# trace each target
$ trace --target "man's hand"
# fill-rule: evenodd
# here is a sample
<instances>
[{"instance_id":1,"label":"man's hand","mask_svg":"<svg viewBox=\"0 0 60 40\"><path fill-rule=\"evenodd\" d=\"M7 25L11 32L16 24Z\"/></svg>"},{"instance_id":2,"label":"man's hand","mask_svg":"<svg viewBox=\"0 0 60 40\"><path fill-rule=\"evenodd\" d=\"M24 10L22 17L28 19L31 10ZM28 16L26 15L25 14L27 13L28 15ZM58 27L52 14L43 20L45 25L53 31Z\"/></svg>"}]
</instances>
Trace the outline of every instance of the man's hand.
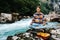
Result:
<instances>
[{"instance_id":1,"label":"man's hand","mask_svg":"<svg viewBox=\"0 0 60 40\"><path fill-rule=\"evenodd\" d=\"M29 24L32 25L32 23Z\"/></svg>"},{"instance_id":2,"label":"man's hand","mask_svg":"<svg viewBox=\"0 0 60 40\"><path fill-rule=\"evenodd\" d=\"M43 24L44 27L46 25L46 21L44 21Z\"/></svg>"},{"instance_id":3,"label":"man's hand","mask_svg":"<svg viewBox=\"0 0 60 40\"><path fill-rule=\"evenodd\" d=\"M44 27L46 24L43 24Z\"/></svg>"}]
</instances>

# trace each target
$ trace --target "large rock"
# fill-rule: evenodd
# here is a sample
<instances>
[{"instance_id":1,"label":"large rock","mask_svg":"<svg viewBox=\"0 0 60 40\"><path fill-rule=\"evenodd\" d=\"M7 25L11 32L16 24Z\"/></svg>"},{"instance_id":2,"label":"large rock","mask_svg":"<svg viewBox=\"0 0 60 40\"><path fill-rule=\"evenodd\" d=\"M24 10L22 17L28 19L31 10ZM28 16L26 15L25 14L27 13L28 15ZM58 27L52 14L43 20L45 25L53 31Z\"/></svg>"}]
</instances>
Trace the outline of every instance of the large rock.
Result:
<instances>
[{"instance_id":1,"label":"large rock","mask_svg":"<svg viewBox=\"0 0 60 40\"><path fill-rule=\"evenodd\" d=\"M60 29L55 29L57 30L51 30L51 31L52 36L50 36L56 40L60 40Z\"/></svg>"}]
</instances>

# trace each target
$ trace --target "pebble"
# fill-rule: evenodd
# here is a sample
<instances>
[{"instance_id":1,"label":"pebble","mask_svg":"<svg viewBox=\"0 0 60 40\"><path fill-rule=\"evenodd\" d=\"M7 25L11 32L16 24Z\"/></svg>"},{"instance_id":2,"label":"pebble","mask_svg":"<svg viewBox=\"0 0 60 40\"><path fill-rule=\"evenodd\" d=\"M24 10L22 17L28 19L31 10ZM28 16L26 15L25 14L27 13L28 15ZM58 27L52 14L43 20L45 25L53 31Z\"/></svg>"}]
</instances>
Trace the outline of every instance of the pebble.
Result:
<instances>
[{"instance_id":1,"label":"pebble","mask_svg":"<svg viewBox=\"0 0 60 40\"><path fill-rule=\"evenodd\" d=\"M15 40L19 38L16 36L11 37Z\"/></svg>"}]
</instances>

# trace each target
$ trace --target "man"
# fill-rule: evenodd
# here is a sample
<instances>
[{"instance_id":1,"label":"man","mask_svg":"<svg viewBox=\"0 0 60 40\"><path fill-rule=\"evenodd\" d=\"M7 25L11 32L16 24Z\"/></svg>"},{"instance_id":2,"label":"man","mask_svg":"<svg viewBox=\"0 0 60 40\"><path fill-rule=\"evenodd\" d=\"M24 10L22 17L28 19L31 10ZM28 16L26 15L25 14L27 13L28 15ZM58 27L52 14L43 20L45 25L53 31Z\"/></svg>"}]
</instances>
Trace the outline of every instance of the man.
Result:
<instances>
[{"instance_id":1,"label":"man","mask_svg":"<svg viewBox=\"0 0 60 40\"><path fill-rule=\"evenodd\" d=\"M39 27L40 23L41 24L45 25L46 23L46 18L44 18L44 15L41 11L40 6L37 6L36 11L37 11L33 16L33 18L31 24L32 25L37 24L34 26Z\"/></svg>"}]
</instances>

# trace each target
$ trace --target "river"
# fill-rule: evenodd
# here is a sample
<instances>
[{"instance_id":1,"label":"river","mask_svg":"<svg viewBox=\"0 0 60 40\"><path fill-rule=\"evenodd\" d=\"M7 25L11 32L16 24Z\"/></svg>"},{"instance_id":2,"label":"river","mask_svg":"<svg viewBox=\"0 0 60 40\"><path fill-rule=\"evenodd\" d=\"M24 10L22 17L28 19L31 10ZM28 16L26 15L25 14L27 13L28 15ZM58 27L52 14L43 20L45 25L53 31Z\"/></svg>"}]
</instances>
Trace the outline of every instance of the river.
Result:
<instances>
[{"instance_id":1,"label":"river","mask_svg":"<svg viewBox=\"0 0 60 40\"><path fill-rule=\"evenodd\" d=\"M23 19L14 23L10 24L0 24L0 40L6 40L7 36L9 36L13 35L17 33L24 32L29 29L30 24L32 19L30 18L28 19ZM55 22L47 22L49 23L45 26L49 27L53 27L51 26L55 27L57 27L55 26L59 23Z\"/></svg>"}]
</instances>

